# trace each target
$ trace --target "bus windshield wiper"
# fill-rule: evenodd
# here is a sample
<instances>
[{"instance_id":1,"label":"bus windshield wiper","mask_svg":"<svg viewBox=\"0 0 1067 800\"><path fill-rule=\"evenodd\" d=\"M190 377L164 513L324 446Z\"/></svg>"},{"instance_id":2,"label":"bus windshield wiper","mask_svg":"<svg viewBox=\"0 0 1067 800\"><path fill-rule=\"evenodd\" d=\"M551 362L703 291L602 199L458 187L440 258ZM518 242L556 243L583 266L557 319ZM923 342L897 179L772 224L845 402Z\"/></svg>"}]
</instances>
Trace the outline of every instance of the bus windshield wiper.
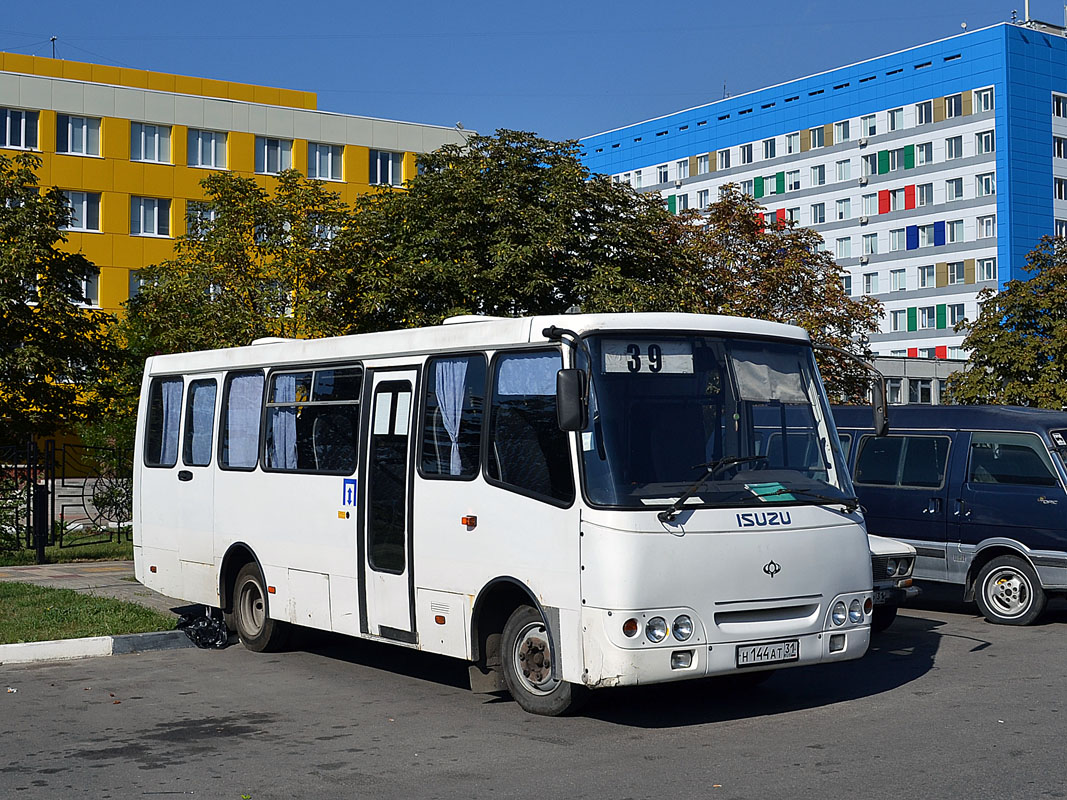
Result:
<instances>
[{"instance_id":1,"label":"bus windshield wiper","mask_svg":"<svg viewBox=\"0 0 1067 800\"><path fill-rule=\"evenodd\" d=\"M707 481L718 471L726 467L745 462L767 460L767 455L750 455L748 456L731 456L696 465L693 468L704 467L707 471L675 501L665 509L657 514L658 519L664 523L672 521L683 504L698 491L702 488Z\"/></svg>"},{"instance_id":2,"label":"bus windshield wiper","mask_svg":"<svg viewBox=\"0 0 1067 800\"><path fill-rule=\"evenodd\" d=\"M849 512L855 511L859 506L858 498L854 497L836 498L802 489L795 489L785 487L765 494L757 495L761 499L785 494L794 495L802 495L824 501L828 504L840 504Z\"/></svg>"}]
</instances>

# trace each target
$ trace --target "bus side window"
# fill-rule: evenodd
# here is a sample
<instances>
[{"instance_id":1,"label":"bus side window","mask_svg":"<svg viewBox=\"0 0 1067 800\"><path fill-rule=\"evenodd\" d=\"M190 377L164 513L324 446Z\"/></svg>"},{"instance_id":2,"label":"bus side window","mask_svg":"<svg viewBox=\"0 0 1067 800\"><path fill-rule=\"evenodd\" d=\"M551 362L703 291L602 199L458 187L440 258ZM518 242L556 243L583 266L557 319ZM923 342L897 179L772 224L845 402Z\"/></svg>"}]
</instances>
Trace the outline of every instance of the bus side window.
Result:
<instances>
[{"instance_id":1,"label":"bus side window","mask_svg":"<svg viewBox=\"0 0 1067 800\"><path fill-rule=\"evenodd\" d=\"M217 383L213 378L190 381L187 403L183 449L183 463L187 466L205 466L210 465Z\"/></svg>"},{"instance_id":2,"label":"bus side window","mask_svg":"<svg viewBox=\"0 0 1067 800\"><path fill-rule=\"evenodd\" d=\"M555 379L562 362L559 352L538 351L500 356L496 362L490 413L487 477L519 492L560 504L569 504L576 496L567 435L559 429L556 417Z\"/></svg>"},{"instance_id":3,"label":"bus side window","mask_svg":"<svg viewBox=\"0 0 1067 800\"><path fill-rule=\"evenodd\" d=\"M360 395L362 384L362 369L358 367L276 372L271 375L266 405L264 456L264 469L291 472L334 474L350 474L355 471Z\"/></svg>"},{"instance_id":4,"label":"bus side window","mask_svg":"<svg viewBox=\"0 0 1067 800\"><path fill-rule=\"evenodd\" d=\"M479 456L485 393L486 362L484 356L429 359L427 366L427 386L424 401L421 468L424 477L473 478L479 471Z\"/></svg>"},{"instance_id":5,"label":"bus side window","mask_svg":"<svg viewBox=\"0 0 1067 800\"><path fill-rule=\"evenodd\" d=\"M253 470L258 462L259 429L263 400L264 375L257 370L246 372L236 372L228 374L225 382L220 424L219 466L228 469Z\"/></svg>"},{"instance_id":6,"label":"bus side window","mask_svg":"<svg viewBox=\"0 0 1067 800\"><path fill-rule=\"evenodd\" d=\"M149 391L148 411L145 436L144 464L151 467L174 467L177 461L180 412L184 380L180 377L153 378Z\"/></svg>"}]
</instances>

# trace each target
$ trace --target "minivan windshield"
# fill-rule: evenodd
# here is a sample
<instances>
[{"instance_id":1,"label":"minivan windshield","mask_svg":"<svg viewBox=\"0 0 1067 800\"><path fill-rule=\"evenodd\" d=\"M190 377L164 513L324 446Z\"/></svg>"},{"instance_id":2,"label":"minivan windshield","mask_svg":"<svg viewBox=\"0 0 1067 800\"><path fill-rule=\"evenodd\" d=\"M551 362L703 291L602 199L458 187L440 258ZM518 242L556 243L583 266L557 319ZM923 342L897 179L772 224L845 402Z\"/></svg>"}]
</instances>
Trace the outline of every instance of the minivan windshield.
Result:
<instances>
[{"instance_id":1,"label":"minivan windshield","mask_svg":"<svg viewBox=\"0 0 1067 800\"><path fill-rule=\"evenodd\" d=\"M855 497L809 345L723 336L612 332L585 337L593 361L589 425L581 434L584 489L588 501L599 506L634 508L669 506L703 477L707 478L683 506L757 506L769 503L831 503Z\"/></svg>"}]
</instances>

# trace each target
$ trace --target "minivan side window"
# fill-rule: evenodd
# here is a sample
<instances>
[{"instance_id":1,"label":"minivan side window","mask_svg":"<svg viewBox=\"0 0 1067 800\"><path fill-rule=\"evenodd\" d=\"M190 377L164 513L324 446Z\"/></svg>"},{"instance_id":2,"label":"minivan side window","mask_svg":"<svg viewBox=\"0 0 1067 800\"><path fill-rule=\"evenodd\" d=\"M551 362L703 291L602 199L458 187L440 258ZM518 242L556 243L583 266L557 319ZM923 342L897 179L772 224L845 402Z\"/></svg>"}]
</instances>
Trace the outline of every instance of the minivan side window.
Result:
<instances>
[{"instance_id":1,"label":"minivan side window","mask_svg":"<svg viewBox=\"0 0 1067 800\"><path fill-rule=\"evenodd\" d=\"M488 479L523 493L558 504L570 504L575 498L575 489L567 435L558 428L556 412L556 375L562 364L560 352L541 351L501 355L495 362L490 410L486 472Z\"/></svg>"},{"instance_id":2,"label":"minivan side window","mask_svg":"<svg viewBox=\"0 0 1067 800\"><path fill-rule=\"evenodd\" d=\"M975 432L971 437L968 472L968 482L982 484L999 484L1056 487L1059 483L1046 448L1036 435L1027 433Z\"/></svg>"},{"instance_id":3,"label":"minivan side window","mask_svg":"<svg viewBox=\"0 0 1067 800\"><path fill-rule=\"evenodd\" d=\"M943 484L947 462L950 438L941 436L865 436L860 440L854 478L858 484L927 488L937 488Z\"/></svg>"},{"instance_id":4,"label":"minivan side window","mask_svg":"<svg viewBox=\"0 0 1067 800\"><path fill-rule=\"evenodd\" d=\"M147 418L145 437L144 464L151 467L174 467L177 461L181 403L183 390L183 379L179 377L153 378L149 391Z\"/></svg>"}]
</instances>

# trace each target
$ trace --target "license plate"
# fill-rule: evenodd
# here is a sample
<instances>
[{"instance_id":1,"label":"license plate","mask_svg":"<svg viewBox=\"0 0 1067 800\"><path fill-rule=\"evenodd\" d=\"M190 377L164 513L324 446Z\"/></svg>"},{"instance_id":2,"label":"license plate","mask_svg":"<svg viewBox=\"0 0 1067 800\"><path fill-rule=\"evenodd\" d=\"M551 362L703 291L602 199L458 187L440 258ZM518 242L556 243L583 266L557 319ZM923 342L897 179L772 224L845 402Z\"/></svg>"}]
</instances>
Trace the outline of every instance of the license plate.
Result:
<instances>
[{"instance_id":1,"label":"license plate","mask_svg":"<svg viewBox=\"0 0 1067 800\"><path fill-rule=\"evenodd\" d=\"M799 640L793 640L783 641L736 647L736 667L743 667L782 662L794 661L799 659Z\"/></svg>"},{"instance_id":2,"label":"license plate","mask_svg":"<svg viewBox=\"0 0 1067 800\"><path fill-rule=\"evenodd\" d=\"M873 604L878 605L887 603L889 599L889 592L884 590L876 590L873 594Z\"/></svg>"}]
</instances>

